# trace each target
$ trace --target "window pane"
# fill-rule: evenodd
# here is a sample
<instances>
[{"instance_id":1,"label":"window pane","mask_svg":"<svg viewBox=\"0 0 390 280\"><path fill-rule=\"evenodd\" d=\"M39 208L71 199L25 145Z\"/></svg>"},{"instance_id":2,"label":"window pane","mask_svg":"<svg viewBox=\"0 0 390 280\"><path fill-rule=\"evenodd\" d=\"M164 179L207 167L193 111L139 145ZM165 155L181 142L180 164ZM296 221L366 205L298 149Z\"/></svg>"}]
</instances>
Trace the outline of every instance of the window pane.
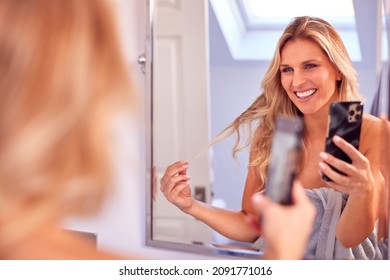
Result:
<instances>
[{"instance_id":1,"label":"window pane","mask_svg":"<svg viewBox=\"0 0 390 280\"><path fill-rule=\"evenodd\" d=\"M326 19L330 18L335 19L339 18L343 20L347 18L352 20L354 16L353 0L330 0L324 1L302 0L244 0L244 5L249 18L257 22L260 20L274 22L283 19L292 19L293 17L306 15L320 17Z\"/></svg>"}]
</instances>

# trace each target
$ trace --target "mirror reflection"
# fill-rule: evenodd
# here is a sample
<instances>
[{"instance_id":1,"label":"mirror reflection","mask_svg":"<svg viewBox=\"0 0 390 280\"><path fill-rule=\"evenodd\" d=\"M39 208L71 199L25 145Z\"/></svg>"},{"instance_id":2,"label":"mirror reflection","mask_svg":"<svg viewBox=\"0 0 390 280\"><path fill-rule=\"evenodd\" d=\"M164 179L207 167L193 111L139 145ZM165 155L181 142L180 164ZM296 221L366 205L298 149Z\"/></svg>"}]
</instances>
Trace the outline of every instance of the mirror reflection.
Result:
<instances>
[{"instance_id":1,"label":"mirror reflection","mask_svg":"<svg viewBox=\"0 0 390 280\"><path fill-rule=\"evenodd\" d=\"M318 210L305 259L382 259L386 253L384 240L387 236L387 183L382 176L387 170L383 164L382 134L386 125L374 116L384 112L388 93L387 70L387 34L382 27L382 2L354 1L352 16L340 19L329 17L330 25L318 19L302 18L289 27L282 40L277 43L292 16L285 21L251 21L251 16L243 16L238 25L233 20L238 14L245 15L245 8L250 7L250 1L156 1L156 15L154 23L153 68L153 134L153 168L155 177L153 190L151 238L156 241L192 246L245 255L261 254L265 245L264 239L248 222L248 217L255 213L250 199L255 192L264 191L276 117L281 114L303 119L305 130L297 177ZM331 102L363 99L358 92L364 94L364 110L359 149L351 148L342 140L335 142L351 159L351 163L345 164L323 153L326 137L329 106ZM233 122L226 134L234 134L209 148L208 143ZM333 179L331 183L322 180L320 171ZM243 140L235 147L237 130ZM237 160L232 159L231 148L237 151ZM340 169L344 174L336 173L330 166ZM324 25L329 37L322 34ZM305 32L311 25L314 32ZM250 26L243 29L243 23Z\"/></svg>"}]
</instances>

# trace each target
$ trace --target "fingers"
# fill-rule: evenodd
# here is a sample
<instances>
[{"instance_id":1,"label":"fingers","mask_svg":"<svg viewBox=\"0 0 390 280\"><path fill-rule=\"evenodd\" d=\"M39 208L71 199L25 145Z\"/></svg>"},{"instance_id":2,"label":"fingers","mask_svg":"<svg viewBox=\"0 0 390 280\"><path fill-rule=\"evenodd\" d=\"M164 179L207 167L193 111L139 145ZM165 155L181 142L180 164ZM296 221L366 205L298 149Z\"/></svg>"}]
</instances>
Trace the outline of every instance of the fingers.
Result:
<instances>
[{"instance_id":1,"label":"fingers","mask_svg":"<svg viewBox=\"0 0 390 280\"><path fill-rule=\"evenodd\" d=\"M167 177L171 177L179 173L186 174L186 172L188 168L188 161L178 161L167 167L166 171L164 175L165 176Z\"/></svg>"},{"instance_id":2,"label":"fingers","mask_svg":"<svg viewBox=\"0 0 390 280\"><path fill-rule=\"evenodd\" d=\"M163 185L162 183L160 188L163 193L165 196L169 196L169 195L172 191L173 190L177 188L177 186L182 185L182 184L189 185L189 182L190 178L186 175L178 175L178 174L174 176L169 178L168 181L167 179Z\"/></svg>"},{"instance_id":3,"label":"fingers","mask_svg":"<svg viewBox=\"0 0 390 280\"><path fill-rule=\"evenodd\" d=\"M295 180L292 191L292 205L281 205L272 201L265 196L259 193L253 194L252 199L253 207L255 214L259 216L262 221L262 224L258 231L263 235L266 240L274 245L281 243L284 244L291 244L292 236L299 237L302 243L296 248L303 248L309 234L310 234L315 216L316 211L314 206L306 194L300 182L296 181Z\"/></svg>"},{"instance_id":4,"label":"fingers","mask_svg":"<svg viewBox=\"0 0 390 280\"><path fill-rule=\"evenodd\" d=\"M369 168L369 163L368 159L355 148L355 147L338 136L334 136L332 140L336 146L340 148L351 160L352 164L348 163L343 160L337 158L329 153L321 152L319 157L324 161L319 162L319 166L322 172L335 183L328 183L328 186L333 186L336 184L342 186L349 186L351 182L351 178L355 178L360 177L361 170L365 170ZM341 172L342 174L333 169L334 168Z\"/></svg>"},{"instance_id":5,"label":"fingers","mask_svg":"<svg viewBox=\"0 0 390 280\"><path fill-rule=\"evenodd\" d=\"M178 196L184 189L188 188L190 178L186 175L188 167L188 161L178 161L168 166L163 176L160 181L160 190L169 201L173 197Z\"/></svg>"},{"instance_id":6,"label":"fingers","mask_svg":"<svg viewBox=\"0 0 390 280\"><path fill-rule=\"evenodd\" d=\"M260 193L257 193L252 196L252 201L253 207L257 215L261 215L271 207L275 205L280 206L276 203L274 202L273 202L268 198L264 195ZM292 197L293 205L302 204L308 204L312 205L306 194L303 187L299 181L295 181L293 185L292 193ZM281 206L279 207L290 207L288 206Z\"/></svg>"},{"instance_id":7,"label":"fingers","mask_svg":"<svg viewBox=\"0 0 390 280\"><path fill-rule=\"evenodd\" d=\"M174 187L171 191L170 196L174 197L178 197L180 193L181 194L184 195L188 197L191 197L191 193L189 192L185 192L185 191L189 186L187 182L182 182Z\"/></svg>"},{"instance_id":8,"label":"fingers","mask_svg":"<svg viewBox=\"0 0 390 280\"><path fill-rule=\"evenodd\" d=\"M168 166L164 174L160 180L160 188L164 193L164 190L166 187L169 181L170 180L176 176L179 175L186 175L188 168L188 161L178 161Z\"/></svg>"},{"instance_id":9,"label":"fingers","mask_svg":"<svg viewBox=\"0 0 390 280\"><path fill-rule=\"evenodd\" d=\"M335 183L329 182L327 182L327 185L331 187L336 184L342 186L348 186L350 183L350 176L353 174L349 172L345 172L346 168L341 168L339 164L338 166L337 164L338 168L336 166L331 160L325 160L326 163L322 162L319 162L319 166L323 174L324 174L334 182ZM341 174L337 172L330 167L331 164L341 171L345 173L346 175Z\"/></svg>"},{"instance_id":10,"label":"fingers","mask_svg":"<svg viewBox=\"0 0 390 280\"><path fill-rule=\"evenodd\" d=\"M349 175L353 175L357 173L358 171L356 167L344 161L337 158L330 154L323 152L320 153L320 158L326 163L327 163L328 167L320 162L319 166L323 171L327 171L331 174L336 173L335 176L340 173L338 173L332 170L329 166L329 165L344 173L345 174Z\"/></svg>"},{"instance_id":11,"label":"fingers","mask_svg":"<svg viewBox=\"0 0 390 280\"><path fill-rule=\"evenodd\" d=\"M190 209L193 203L193 200L191 192L190 184L189 182L190 178L187 174L188 166L188 161L178 161L168 166L165 172L160 181L160 189L168 201L170 202L184 212Z\"/></svg>"},{"instance_id":12,"label":"fingers","mask_svg":"<svg viewBox=\"0 0 390 280\"><path fill-rule=\"evenodd\" d=\"M334 144L347 154L348 156L356 166L363 168L366 168L368 163L369 163L366 157L361 154L355 147L340 137L338 136L334 136L332 140Z\"/></svg>"},{"instance_id":13,"label":"fingers","mask_svg":"<svg viewBox=\"0 0 390 280\"><path fill-rule=\"evenodd\" d=\"M302 185L299 181L295 180L293 185L292 192L292 198L293 204L307 203L310 202L306 194Z\"/></svg>"},{"instance_id":14,"label":"fingers","mask_svg":"<svg viewBox=\"0 0 390 280\"><path fill-rule=\"evenodd\" d=\"M329 153L321 152L319 157L323 160L319 162L319 167L322 173L332 180L331 182L326 182L327 186L341 192L350 193L366 193L370 188L370 181L372 176L370 164L369 160L359 151L355 147L336 135L333 139L333 143L338 147L348 155L353 163L349 163L337 158Z\"/></svg>"}]
</instances>

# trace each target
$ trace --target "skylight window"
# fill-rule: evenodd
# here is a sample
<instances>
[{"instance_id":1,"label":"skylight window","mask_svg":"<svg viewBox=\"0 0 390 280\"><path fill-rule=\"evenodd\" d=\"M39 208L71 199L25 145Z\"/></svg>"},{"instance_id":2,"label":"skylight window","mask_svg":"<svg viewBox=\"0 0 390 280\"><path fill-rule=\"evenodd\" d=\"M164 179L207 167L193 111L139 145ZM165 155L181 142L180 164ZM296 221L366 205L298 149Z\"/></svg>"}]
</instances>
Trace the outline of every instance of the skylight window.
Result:
<instances>
[{"instance_id":1,"label":"skylight window","mask_svg":"<svg viewBox=\"0 0 390 280\"><path fill-rule=\"evenodd\" d=\"M248 28L257 28L262 25L286 25L293 17L305 15L319 17L328 21L332 24L339 27L343 26L346 28L354 26L355 22L355 15L353 3L353 0L330 0L324 1L302 0L274 0L270 1L260 0L237 0L244 16Z\"/></svg>"},{"instance_id":2,"label":"skylight window","mask_svg":"<svg viewBox=\"0 0 390 280\"><path fill-rule=\"evenodd\" d=\"M275 51L276 44L286 26L290 23L294 17L307 15L324 19L334 26L341 37L353 62L376 64L379 52L388 50L383 44L381 23L382 25L381 3L374 1L332 0L323 1L305 0L209 0L213 9L231 55L234 60L240 60L244 61L257 60L267 61L271 59Z\"/></svg>"}]
</instances>

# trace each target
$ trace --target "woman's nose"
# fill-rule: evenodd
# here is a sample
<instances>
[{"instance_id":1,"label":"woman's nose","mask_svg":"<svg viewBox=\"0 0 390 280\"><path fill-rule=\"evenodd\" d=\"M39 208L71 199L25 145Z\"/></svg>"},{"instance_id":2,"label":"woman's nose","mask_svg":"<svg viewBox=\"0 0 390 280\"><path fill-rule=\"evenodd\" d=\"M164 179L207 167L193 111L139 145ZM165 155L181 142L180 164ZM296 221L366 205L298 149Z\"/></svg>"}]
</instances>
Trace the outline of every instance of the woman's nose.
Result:
<instances>
[{"instance_id":1,"label":"woman's nose","mask_svg":"<svg viewBox=\"0 0 390 280\"><path fill-rule=\"evenodd\" d=\"M298 71L295 71L293 76L292 85L294 88L298 88L303 85L306 81L306 77L303 75L304 74Z\"/></svg>"}]
</instances>

